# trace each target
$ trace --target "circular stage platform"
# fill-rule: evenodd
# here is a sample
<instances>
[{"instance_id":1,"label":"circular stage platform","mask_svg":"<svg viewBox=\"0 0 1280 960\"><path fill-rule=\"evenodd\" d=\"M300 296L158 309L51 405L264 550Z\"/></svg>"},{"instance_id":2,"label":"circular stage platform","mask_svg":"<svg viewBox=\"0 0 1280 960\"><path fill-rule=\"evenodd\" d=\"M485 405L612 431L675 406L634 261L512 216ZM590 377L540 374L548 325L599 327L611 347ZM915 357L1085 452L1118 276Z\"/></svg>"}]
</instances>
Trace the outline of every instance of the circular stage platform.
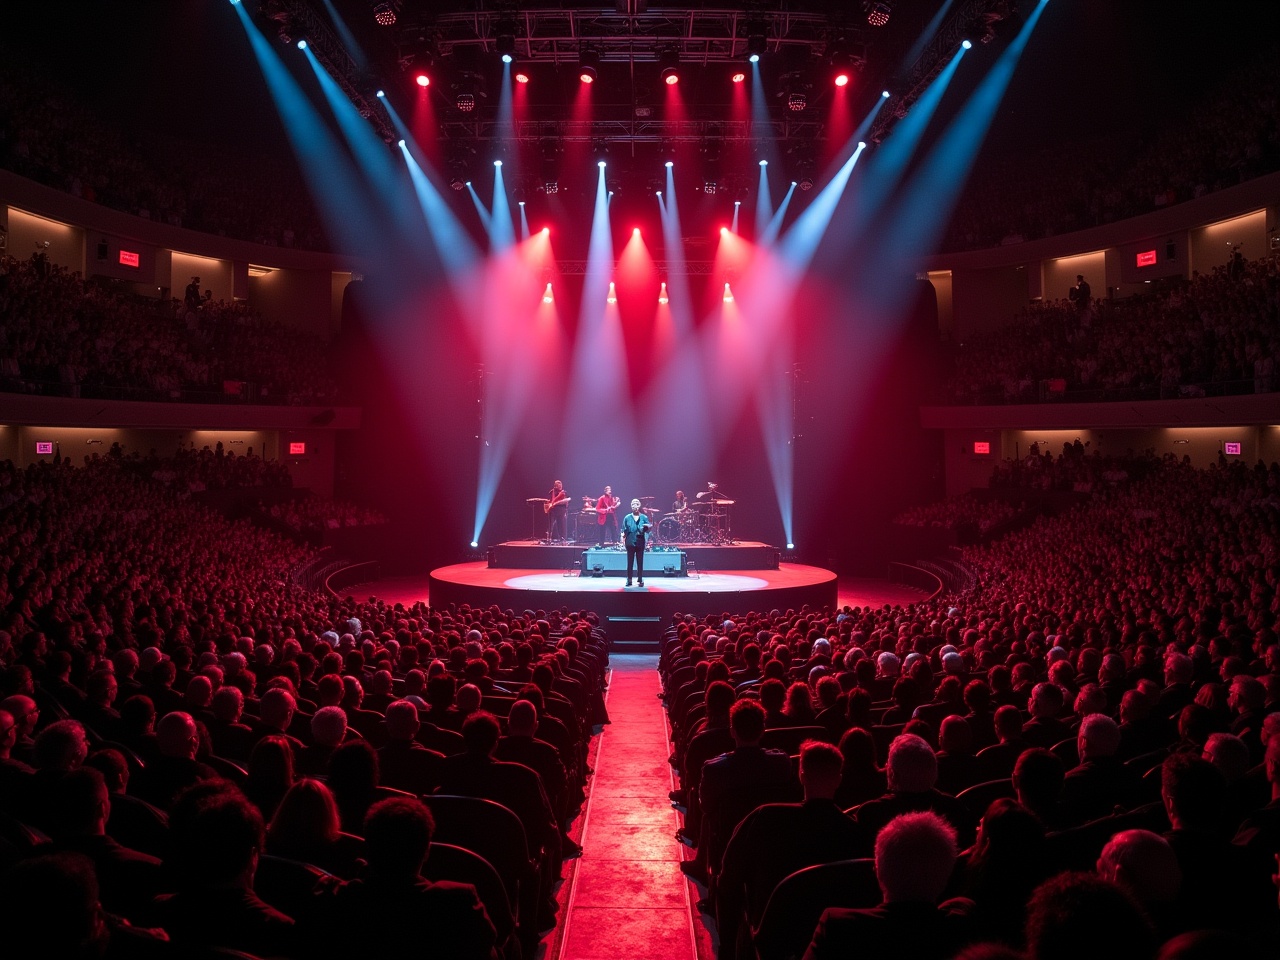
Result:
<instances>
[{"instance_id":1,"label":"circular stage platform","mask_svg":"<svg viewBox=\"0 0 1280 960\"><path fill-rule=\"evenodd\" d=\"M430 595L433 605L464 604L519 609L588 609L610 619L629 618L666 621L677 612L702 616L727 612L796 608L808 604L815 607L833 607L837 600L837 574L814 566L784 563L776 570L719 571L695 577L647 576L645 588L626 588L622 577L581 577L558 571L488 567L483 561L436 568L430 574Z\"/></svg>"}]
</instances>

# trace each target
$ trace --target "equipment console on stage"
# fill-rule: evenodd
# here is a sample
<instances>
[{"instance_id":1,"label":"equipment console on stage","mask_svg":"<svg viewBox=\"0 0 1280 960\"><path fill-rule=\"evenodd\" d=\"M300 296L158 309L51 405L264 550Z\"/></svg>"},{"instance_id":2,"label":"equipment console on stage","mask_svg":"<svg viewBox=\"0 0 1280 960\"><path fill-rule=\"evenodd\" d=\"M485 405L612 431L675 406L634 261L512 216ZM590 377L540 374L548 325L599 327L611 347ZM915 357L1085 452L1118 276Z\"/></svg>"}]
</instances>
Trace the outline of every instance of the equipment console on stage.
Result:
<instances>
[{"instance_id":1,"label":"equipment console on stage","mask_svg":"<svg viewBox=\"0 0 1280 960\"><path fill-rule=\"evenodd\" d=\"M645 573L651 578L666 576L688 577L686 552L673 547L657 545L646 550L644 556ZM626 576L626 553L614 548L590 548L583 551L580 576Z\"/></svg>"}]
</instances>

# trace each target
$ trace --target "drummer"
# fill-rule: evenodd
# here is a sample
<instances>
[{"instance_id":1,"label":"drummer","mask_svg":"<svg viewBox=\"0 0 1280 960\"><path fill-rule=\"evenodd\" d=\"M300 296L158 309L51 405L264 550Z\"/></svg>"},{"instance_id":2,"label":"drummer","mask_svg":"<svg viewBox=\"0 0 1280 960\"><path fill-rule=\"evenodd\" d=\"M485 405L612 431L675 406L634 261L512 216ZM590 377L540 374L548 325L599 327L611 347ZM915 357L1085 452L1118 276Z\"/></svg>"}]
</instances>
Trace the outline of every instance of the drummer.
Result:
<instances>
[{"instance_id":1,"label":"drummer","mask_svg":"<svg viewBox=\"0 0 1280 960\"><path fill-rule=\"evenodd\" d=\"M689 509L685 495L682 490L676 490L675 499L673 503L671 512L679 514L683 513Z\"/></svg>"}]
</instances>

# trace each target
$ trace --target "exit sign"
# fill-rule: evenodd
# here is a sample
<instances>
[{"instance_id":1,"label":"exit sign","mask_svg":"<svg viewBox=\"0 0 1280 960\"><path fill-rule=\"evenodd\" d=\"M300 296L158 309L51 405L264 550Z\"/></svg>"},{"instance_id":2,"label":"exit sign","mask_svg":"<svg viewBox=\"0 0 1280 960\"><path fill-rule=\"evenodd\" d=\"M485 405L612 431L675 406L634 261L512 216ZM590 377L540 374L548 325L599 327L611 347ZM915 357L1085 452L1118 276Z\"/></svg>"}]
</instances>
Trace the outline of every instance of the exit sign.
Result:
<instances>
[{"instance_id":1,"label":"exit sign","mask_svg":"<svg viewBox=\"0 0 1280 960\"><path fill-rule=\"evenodd\" d=\"M975 441L973 444L973 453L976 455L990 455L990 441Z\"/></svg>"},{"instance_id":2,"label":"exit sign","mask_svg":"<svg viewBox=\"0 0 1280 960\"><path fill-rule=\"evenodd\" d=\"M1136 264L1138 268L1149 266L1156 265L1157 261L1157 253L1155 249L1137 253L1136 258Z\"/></svg>"},{"instance_id":3,"label":"exit sign","mask_svg":"<svg viewBox=\"0 0 1280 960\"><path fill-rule=\"evenodd\" d=\"M138 267L140 263L140 257L139 253L127 251L122 249L119 254L119 264L132 267Z\"/></svg>"},{"instance_id":4,"label":"exit sign","mask_svg":"<svg viewBox=\"0 0 1280 960\"><path fill-rule=\"evenodd\" d=\"M306 442L289 442L289 454L292 456L306 455Z\"/></svg>"}]
</instances>

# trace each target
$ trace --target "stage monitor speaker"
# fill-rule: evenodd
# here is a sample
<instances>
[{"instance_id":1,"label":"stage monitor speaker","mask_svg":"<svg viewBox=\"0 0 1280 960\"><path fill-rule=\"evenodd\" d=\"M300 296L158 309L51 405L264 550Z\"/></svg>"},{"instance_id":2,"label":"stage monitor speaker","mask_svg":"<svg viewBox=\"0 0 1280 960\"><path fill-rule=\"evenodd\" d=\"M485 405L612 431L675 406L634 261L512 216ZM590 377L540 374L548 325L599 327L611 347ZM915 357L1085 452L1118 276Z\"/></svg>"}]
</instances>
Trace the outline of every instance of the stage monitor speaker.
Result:
<instances>
[{"instance_id":1,"label":"stage monitor speaker","mask_svg":"<svg viewBox=\"0 0 1280 960\"><path fill-rule=\"evenodd\" d=\"M595 578L602 578L604 574L604 567L600 564L594 564L591 568L591 576Z\"/></svg>"}]
</instances>

